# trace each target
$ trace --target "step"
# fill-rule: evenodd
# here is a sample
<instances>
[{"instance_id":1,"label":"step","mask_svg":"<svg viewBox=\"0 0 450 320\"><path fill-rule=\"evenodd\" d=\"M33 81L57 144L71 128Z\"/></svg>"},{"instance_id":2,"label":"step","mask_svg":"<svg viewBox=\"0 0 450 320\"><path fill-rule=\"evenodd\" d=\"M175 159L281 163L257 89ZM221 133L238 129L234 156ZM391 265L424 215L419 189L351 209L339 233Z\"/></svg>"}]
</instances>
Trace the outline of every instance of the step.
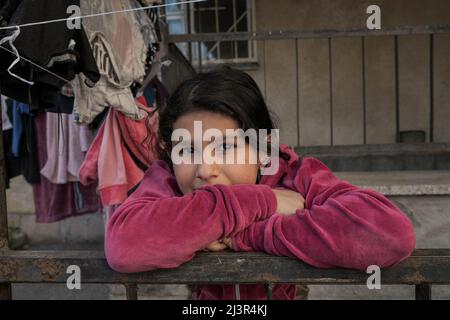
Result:
<instances>
[{"instance_id":1,"label":"step","mask_svg":"<svg viewBox=\"0 0 450 320\"><path fill-rule=\"evenodd\" d=\"M418 171L371 171L339 172L335 172L336 177L349 182L360 187L373 189L387 196L397 196L442 195L450 195L450 170L422 170Z\"/></svg>"},{"instance_id":2,"label":"step","mask_svg":"<svg viewBox=\"0 0 450 320\"><path fill-rule=\"evenodd\" d=\"M450 143L399 143L397 144L348 145L340 146L315 146L299 147L295 148L296 152L302 156L311 156L319 159L334 171L383 171L406 170L450 170Z\"/></svg>"}]
</instances>

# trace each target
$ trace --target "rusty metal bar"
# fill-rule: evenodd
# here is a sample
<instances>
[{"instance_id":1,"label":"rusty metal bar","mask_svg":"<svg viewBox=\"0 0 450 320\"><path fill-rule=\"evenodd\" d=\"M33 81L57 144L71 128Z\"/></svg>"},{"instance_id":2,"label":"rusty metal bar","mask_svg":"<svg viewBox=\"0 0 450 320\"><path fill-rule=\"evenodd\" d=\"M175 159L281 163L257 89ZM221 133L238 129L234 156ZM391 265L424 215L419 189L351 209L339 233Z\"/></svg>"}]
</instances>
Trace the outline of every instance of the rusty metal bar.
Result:
<instances>
[{"instance_id":1,"label":"rusty metal bar","mask_svg":"<svg viewBox=\"0 0 450 320\"><path fill-rule=\"evenodd\" d=\"M169 42L214 42L218 41L259 40L273 40L296 39L323 38L348 37L377 36L384 36L422 34L427 34L450 33L450 25L427 26L413 26L391 27L378 30L359 29L337 30L330 29L318 30L279 30L260 32L251 32L209 33L183 34L169 36Z\"/></svg>"},{"instance_id":2,"label":"rusty metal bar","mask_svg":"<svg viewBox=\"0 0 450 320\"><path fill-rule=\"evenodd\" d=\"M366 284L368 275L364 271L341 269L325 269L315 268L293 258L272 256L262 253L238 252L198 253L194 259L177 268L171 269L160 269L142 273L124 274L114 272L108 265L103 252L79 251L1 251L0 255L0 283L66 283L67 277L65 270L71 265L77 265L81 267L82 283L165 284L224 284L228 283L243 284L253 283L258 284L270 283L275 284ZM450 249L430 250L418 250L410 257L397 266L383 270L382 284L404 284L417 285L425 283L442 284L450 284ZM216 263L220 258L221 264Z\"/></svg>"},{"instance_id":3,"label":"rusty metal bar","mask_svg":"<svg viewBox=\"0 0 450 320\"><path fill-rule=\"evenodd\" d=\"M431 285L429 284L420 284L415 286L415 299L418 300L430 300L432 299L431 290Z\"/></svg>"},{"instance_id":4,"label":"rusty metal bar","mask_svg":"<svg viewBox=\"0 0 450 320\"><path fill-rule=\"evenodd\" d=\"M137 284L125 284L126 292L126 299L129 300L138 300L138 288Z\"/></svg>"},{"instance_id":5,"label":"rusty metal bar","mask_svg":"<svg viewBox=\"0 0 450 320\"><path fill-rule=\"evenodd\" d=\"M12 288L10 283L0 283L0 301L3 300L12 300Z\"/></svg>"},{"instance_id":6,"label":"rusty metal bar","mask_svg":"<svg viewBox=\"0 0 450 320\"><path fill-rule=\"evenodd\" d=\"M267 299L269 300L273 300L273 290L274 284L270 283L266 283L265 286L267 295Z\"/></svg>"},{"instance_id":7,"label":"rusty metal bar","mask_svg":"<svg viewBox=\"0 0 450 320\"><path fill-rule=\"evenodd\" d=\"M6 192L6 180L5 159L3 143L3 134L1 134L3 132L2 127L3 126L1 116L0 118L0 251L8 250L8 226L7 215ZM11 283L5 282L0 284L0 300L12 300L12 290ZM1 87L0 92L1 94Z\"/></svg>"},{"instance_id":8,"label":"rusty metal bar","mask_svg":"<svg viewBox=\"0 0 450 320\"><path fill-rule=\"evenodd\" d=\"M3 135L1 134L0 135L0 250L4 250L8 249L8 226L7 215L6 194L6 184L5 186L6 180L5 159L3 143ZM0 118L0 132L2 132L2 121Z\"/></svg>"}]
</instances>

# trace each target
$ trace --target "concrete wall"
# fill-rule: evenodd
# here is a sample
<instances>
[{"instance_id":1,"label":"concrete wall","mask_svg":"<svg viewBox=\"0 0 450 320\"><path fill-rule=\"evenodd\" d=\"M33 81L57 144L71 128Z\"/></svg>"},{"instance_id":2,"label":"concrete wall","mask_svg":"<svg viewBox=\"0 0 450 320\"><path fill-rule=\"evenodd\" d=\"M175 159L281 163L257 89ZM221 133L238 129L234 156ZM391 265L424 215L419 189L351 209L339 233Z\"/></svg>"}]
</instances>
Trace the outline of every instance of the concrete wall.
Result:
<instances>
[{"instance_id":1,"label":"concrete wall","mask_svg":"<svg viewBox=\"0 0 450 320\"><path fill-rule=\"evenodd\" d=\"M412 130L425 130L427 142L450 142L450 48L450 34L437 34L432 38L428 35L415 35L399 36L397 42L393 36L295 40L275 40L257 41L258 67L250 72L265 95L269 105L279 118L282 142L297 146L395 143L397 131ZM381 7L381 27L450 24L450 1L389 0L375 1L349 0L282 0L278 1L256 0L254 14L256 31L366 28L366 8L373 3ZM396 89L396 44L398 49L398 108Z\"/></svg>"}]
</instances>

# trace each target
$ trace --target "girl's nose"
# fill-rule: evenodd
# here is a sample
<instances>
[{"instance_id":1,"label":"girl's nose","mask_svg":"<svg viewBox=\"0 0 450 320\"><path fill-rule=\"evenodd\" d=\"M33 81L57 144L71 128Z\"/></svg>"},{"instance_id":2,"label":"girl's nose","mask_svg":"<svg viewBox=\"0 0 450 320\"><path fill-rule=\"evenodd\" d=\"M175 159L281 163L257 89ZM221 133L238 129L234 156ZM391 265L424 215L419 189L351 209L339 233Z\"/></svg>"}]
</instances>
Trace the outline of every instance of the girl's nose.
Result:
<instances>
[{"instance_id":1,"label":"girl's nose","mask_svg":"<svg viewBox=\"0 0 450 320\"><path fill-rule=\"evenodd\" d=\"M198 165L197 170L197 177L202 180L208 182L213 183L213 180L219 176L219 166L215 163L209 164L204 161L203 162L203 163Z\"/></svg>"}]
</instances>

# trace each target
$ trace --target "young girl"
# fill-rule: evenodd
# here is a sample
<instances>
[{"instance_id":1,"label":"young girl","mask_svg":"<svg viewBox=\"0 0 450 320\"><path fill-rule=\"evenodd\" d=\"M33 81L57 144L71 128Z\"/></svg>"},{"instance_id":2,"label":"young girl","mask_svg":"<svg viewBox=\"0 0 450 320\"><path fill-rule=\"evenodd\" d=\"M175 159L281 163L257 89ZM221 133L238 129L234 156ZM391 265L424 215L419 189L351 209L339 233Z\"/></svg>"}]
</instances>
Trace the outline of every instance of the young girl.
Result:
<instances>
[{"instance_id":1,"label":"young girl","mask_svg":"<svg viewBox=\"0 0 450 320\"><path fill-rule=\"evenodd\" d=\"M201 121L203 130L214 129L225 134L227 129L275 129L262 95L255 82L244 72L227 68L220 70L198 75L180 85L159 113L159 159L153 162L136 191L115 211L108 222L105 245L106 256L109 264L115 271L127 273L147 271L159 268L175 268L192 259L197 251L206 250L218 251L227 248L237 251L259 251L274 255L293 257L319 268L350 268L364 270L370 265L385 267L393 266L409 256L415 247L415 238L410 220L384 196L372 190L359 188L339 179L320 161L311 157L298 157L291 148L281 144L278 157L271 162L278 161L279 167L274 175L260 175L267 163L260 158L258 163L249 162L249 155L257 151L253 145L246 142L242 148L236 143L223 143L219 148L226 153L232 151L245 154L245 163L197 162L173 163L171 152L178 142L172 142L172 133L179 128L195 138L195 121ZM196 299L235 299L238 295L234 285L207 285L196 287ZM240 299L267 299L266 291L263 285L239 285ZM279 285L274 288L273 299L294 299L296 294L295 285ZM180 150L180 155L189 156L204 151L210 141L192 141Z\"/></svg>"}]
</instances>

